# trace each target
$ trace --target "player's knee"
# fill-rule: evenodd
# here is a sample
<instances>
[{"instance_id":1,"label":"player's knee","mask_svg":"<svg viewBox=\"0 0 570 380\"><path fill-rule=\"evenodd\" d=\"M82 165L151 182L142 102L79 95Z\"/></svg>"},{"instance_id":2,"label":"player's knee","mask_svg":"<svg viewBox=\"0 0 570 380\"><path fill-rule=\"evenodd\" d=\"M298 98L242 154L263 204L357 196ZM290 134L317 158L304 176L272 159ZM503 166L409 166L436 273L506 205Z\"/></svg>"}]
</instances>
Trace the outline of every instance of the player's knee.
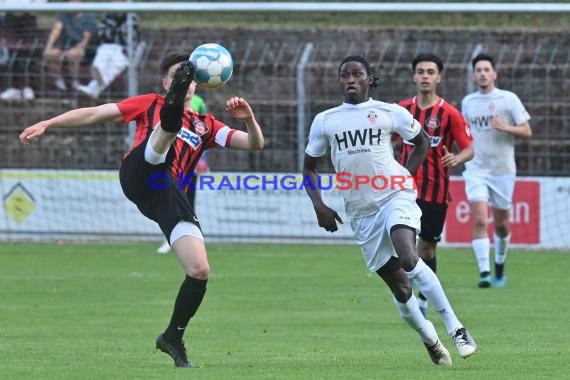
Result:
<instances>
[{"instance_id":1,"label":"player's knee","mask_svg":"<svg viewBox=\"0 0 570 380\"><path fill-rule=\"evenodd\" d=\"M386 276L394 274L402 268L400 261L398 257L391 256L387 262L375 272L379 275L379 276L383 278Z\"/></svg>"},{"instance_id":2,"label":"player's knee","mask_svg":"<svg viewBox=\"0 0 570 380\"><path fill-rule=\"evenodd\" d=\"M435 250L431 250L428 249L419 251L418 252L419 257L420 257L425 260L430 260L434 258L435 256Z\"/></svg>"},{"instance_id":3,"label":"player's knee","mask_svg":"<svg viewBox=\"0 0 570 380\"><path fill-rule=\"evenodd\" d=\"M427 247L423 247L420 249L418 251L419 256L424 259L432 259L435 257L436 253L435 249L431 246L425 246Z\"/></svg>"},{"instance_id":4,"label":"player's knee","mask_svg":"<svg viewBox=\"0 0 570 380\"><path fill-rule=\"evenodd\" d=\"M410 298L412 294L412 290L411 285L408 280L404 282L400 282L397 286L392 288L392 290L394 297L398 302L402 303L406 303Z\"/></svg>"},{"instance_id":5,"label":"player's knee","mask_svg":"<svg viewBox=\"0 0 570 380\"><path fill-rule=\"evenodd\" d=\"M495 223L495 231L497 235L501 237L505 237L508 236L509 232L509 228L508 223L504 222L500 223Z\"/></svg>"},{"instance_id":6,"label":"player's knee","mask_svg":"<svg viewBox=\"0 0 570 380\"><path fill-rule=\"evenodd\" d=\"M403 255L401 254L399 257L402 267L403 271L409 272L413 270L416 266L418 262L419 258L415 252L410 252L409 254Z\"/></svg>"},{"instance_id":7,"label":"player's knee","mask_svg":"<svg viewBox=\"0 0 570 380\"><path fill-rule=\"evenodd\" d=\"M435 256L436 252L435 247L435 243L431 243L424 240L420 238L418 245L418 255L423 259L433 259Z\"/></svg>"},{"instance_id":8,"label":"player's knee","mask_svg":"<svg viewBox=\"0 0 570 380\"><path fill-rule=\"evenodd\" d=\"M480 215L482 216L476 215L478 216L474 216L473 223L473 228L476 229L486 229L487 225L486 215Z\"/></svg>"},{"instance_id":9,"label":"player's knee","mask_svg":"<svg viewBox=\"0 0 570 380\"><path fill-rule=\"evenodd\" d=\"M187 270L187 275L191 277L203 280L208 279L208 278L210 271L210 267L208 262L203 262L201 263L197 263L193 265L189 268Z\"/></svg>"}]
</instances>

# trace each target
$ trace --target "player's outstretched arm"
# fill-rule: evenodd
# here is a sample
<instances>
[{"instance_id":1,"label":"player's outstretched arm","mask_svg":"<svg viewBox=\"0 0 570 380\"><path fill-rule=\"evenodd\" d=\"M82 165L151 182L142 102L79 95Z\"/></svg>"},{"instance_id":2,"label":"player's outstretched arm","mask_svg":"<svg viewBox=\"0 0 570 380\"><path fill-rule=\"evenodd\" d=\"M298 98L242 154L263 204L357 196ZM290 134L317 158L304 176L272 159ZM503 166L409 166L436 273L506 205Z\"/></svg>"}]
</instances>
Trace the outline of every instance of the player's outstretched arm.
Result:
<instances>
[{"instance_id":1,"label":"player's outstretched arm","mask_svg":"<svg viewBox=\"0 0 570 380\"><path fill-rule=\"evenodd\" d=\"M30 141L43 135L47 128L71 128L91 125L101 123L122 121L122 115L118 107L115 103L109 103L95 107L81 108L72 110L48 120L41 121L27 128L19 135L19 139L22 144L28 144Z\"/></svg>"},{"instance_id":2,"label":"player's outstretched arm","mask_svg":"<svg viewBox=\"0 0 570 380\"><path fill-rule=\"evenodd\" d=\"M318 174L316 167L318 159L307 154L305 154L303 170L303 183L306 184L304 187L308 195L312 202L317 218L319 226L330 232L334 232L338 230L337 222L343 224L342 220L336 211L329 207L323 202L320 190L318 186ZM312 186L307 185L307 181L311 182Z\"/></svg>"},{"instance_id":3,"label":"player's outstretched arm","mask_svg":"<svg viewBox=\"0 0 570 380\"><path fill-rule=\"evenodd\" d=\"M226 110L235 118L244 122L247 128L247 132L240 131L236 131L232 137L230 142L229 147L235 149L241 149L251 151L258 151L264 148L264 137L261 128L256 120L250 105L243 98L237 97L229 98L226 104Z\"/></svg>"}]
</instances>

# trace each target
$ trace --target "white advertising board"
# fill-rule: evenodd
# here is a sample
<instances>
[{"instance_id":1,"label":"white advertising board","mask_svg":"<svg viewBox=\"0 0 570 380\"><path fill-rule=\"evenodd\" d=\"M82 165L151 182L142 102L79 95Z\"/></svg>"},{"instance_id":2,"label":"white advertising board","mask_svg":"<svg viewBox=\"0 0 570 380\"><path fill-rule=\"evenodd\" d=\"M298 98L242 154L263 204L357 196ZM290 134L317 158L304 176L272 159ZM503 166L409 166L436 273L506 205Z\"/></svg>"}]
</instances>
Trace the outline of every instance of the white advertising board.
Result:
<instances>
[{"instance_id":1,"label":"white advertising board","mask_svg":"<svg viewBox=\"0 0 570 380\"><path fill-rule=\"evenodd\" d=\"M0 170L0 190L3 206L0 210L0 239L14 241L34 240L39 241L68 240L113 241L156 240L161 238L158 226L140 214L136 207L122 195L117 171ZM196 201L196 210L207 241L326 242L331 243L352 242L352 234L344 210L341 191L330 185L326 176L323 180L322 195L328 205L336 210L345 222L336 233L329 233L318 227L311 203L302 186L302 176L295 174L243 173L208 173L199 180ZM512 224L515 245L538 248L569 248L570 241L570 178L533 177L517 181ZM468 205L462 197L462 179L453 177L452 191L456 191L456 199L450 203L442 245L470 245L470 215Z\"/></svg>"}]
</instances>

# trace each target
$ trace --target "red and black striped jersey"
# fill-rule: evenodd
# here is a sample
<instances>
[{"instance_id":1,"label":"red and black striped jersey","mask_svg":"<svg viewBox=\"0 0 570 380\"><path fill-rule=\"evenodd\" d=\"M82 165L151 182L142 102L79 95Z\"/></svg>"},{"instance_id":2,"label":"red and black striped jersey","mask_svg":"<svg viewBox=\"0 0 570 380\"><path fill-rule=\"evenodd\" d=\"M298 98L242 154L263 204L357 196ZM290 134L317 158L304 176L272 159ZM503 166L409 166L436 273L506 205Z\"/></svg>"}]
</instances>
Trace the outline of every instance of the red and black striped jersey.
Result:
<instances>
[{"instance_id":1,"label":"red and black striped jersey","mask_svg":"<svg viewBox=\"0 0 570 380\"><path fill-rule=\"evenodd\" d=\"M422 110L417 103L417 96L414 97L400 102L399 104L408 110L428 134L431 144L431 149L416 174L416 184L419 198L427 202L433 202L441 204L447 203L449 179L451 168L442 166L443 149L444 145L450 153L454 141L462 150L470 145L472 139L467 122L456 108L441 98L431 107ZM405 164L413 147L410 143L403 141L400 156L400 164Z\"/></svg>"},{"instance_id":2,"label":"red and black striped jersey","mask_svg":"<svg viewBox=\"0 0 570 380\"><path fill-rule=\"evenodd\" d=\"M193 171L201 156L204 151L217 145L224 146L228 145L235 130L230 128L210 114L201 115L186 108L183 115L183 125L168 153L166 163L170 168L170 172L173 177L178 179L181 174L186 177ZM125 157L148 137L160 120L160 110L164 101L164 97L157 94L148 94L127 98L117 104L123 116L123 123L127 124L134 120L136 124L135 138L131 149L126 153Z\"/></svg>"}]
</instances>

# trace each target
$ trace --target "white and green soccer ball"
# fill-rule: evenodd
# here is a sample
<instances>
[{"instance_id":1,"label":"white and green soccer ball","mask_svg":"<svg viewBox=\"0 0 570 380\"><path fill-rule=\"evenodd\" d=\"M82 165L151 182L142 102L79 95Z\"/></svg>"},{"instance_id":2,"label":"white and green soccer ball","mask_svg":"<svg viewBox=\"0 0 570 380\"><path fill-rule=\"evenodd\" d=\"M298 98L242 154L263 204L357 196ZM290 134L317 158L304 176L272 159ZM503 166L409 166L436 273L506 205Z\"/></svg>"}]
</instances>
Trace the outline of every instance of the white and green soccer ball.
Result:
<instances>
[{"instance_id":1,"label":"white and green soccer ball","mask_svg":"<svg viewBox=\"0 0 570 380\"><path fill-rule=\"evenodd\" d=\"M231 78L233 71L233 60L228 50L219 44L213 43L208 43L199 46L190 54L190 60L195 66L196 70L194 79L198 86L205 88L215 89L224 85Z\"/></svg>"}]
</instances>

